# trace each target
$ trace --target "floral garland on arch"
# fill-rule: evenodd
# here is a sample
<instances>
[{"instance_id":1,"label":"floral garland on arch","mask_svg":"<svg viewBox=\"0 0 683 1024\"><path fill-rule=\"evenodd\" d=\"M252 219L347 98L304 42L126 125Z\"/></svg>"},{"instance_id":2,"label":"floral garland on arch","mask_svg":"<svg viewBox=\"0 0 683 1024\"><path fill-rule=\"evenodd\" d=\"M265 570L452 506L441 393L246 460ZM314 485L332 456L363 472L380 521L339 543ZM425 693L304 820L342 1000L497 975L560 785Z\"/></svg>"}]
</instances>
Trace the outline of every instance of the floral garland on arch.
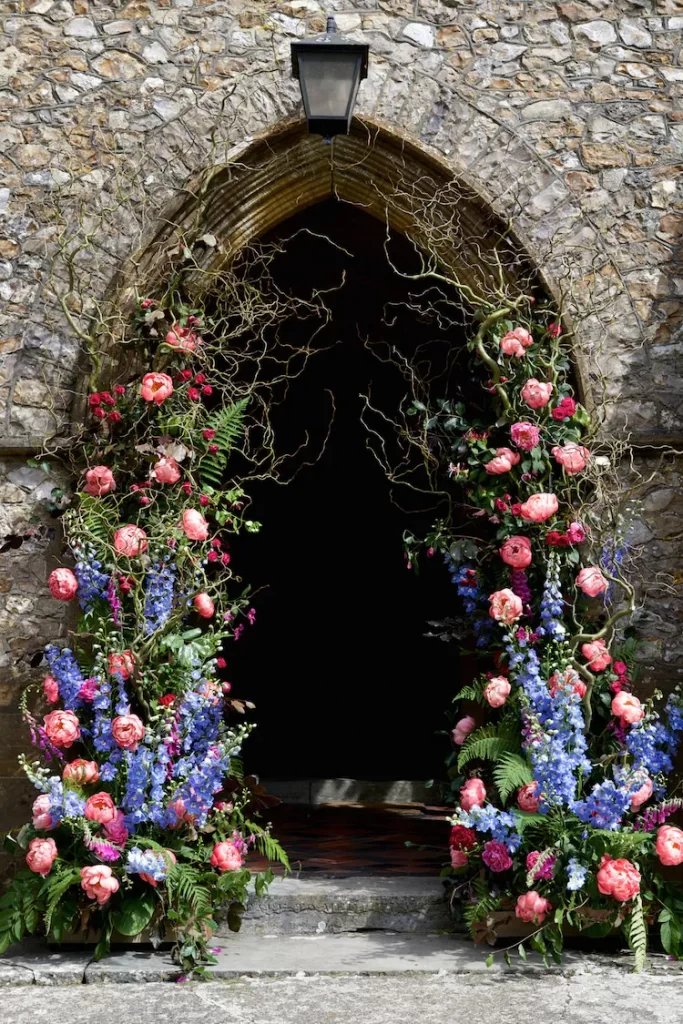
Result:
<instances>
[{"instance_id":1,"label":"floral garland on arch","mask_svg":"<svg viewBox=\"0 0 683 1024\"><path fill-rule=\"evenodd\" d=\"M37 792L31 823L5 839L5 848L26 861L0 903L0 953L25 934L42 931L58 942L71 932L99 934L98 957L106 952L112 936L133 936L149 929L153 938L176 934L175 957L182 969L193 970L212 960L208 947L216 908L227 907L229 927L236 929L251 881L260 895L272 877L271 871L253 876L244 863L252 847L288 868L286 856L268 829L251 819L249 792L242 782L239 753L251 726L227 724L252 704L231 697L224 653L254 621L255 610L231 567L230 540L238 531L256 531L260 525L245 518L243 489L225 480L228 459L243 430L247 399L233 401L212 378L211 344L196 309L162 309L150 299L141 301L134 324L141 347L154 352L154 369L131 381L89 394L89 420L76 452L83 465L74 495L62 517L65 548L72 567L57 567L46 582L53 598L80 606L71 645L46 647L47 672L41 686L28 687L21 706L40 760L20 759Z\"/></svg>"},{"instance_id":2,"label":"floral garland on arch","mask_svg":"<svg viewBox=\"0 0 683 1024\"><path fill-rule=\"evenodd\" d=\"M671 777L683 727L683 700L677 687L661 708L661 693L643 703L631 689L637 670L627 626L635 607L635 591L628 578L630 551L629 516L619 513L615 469L592 436L589 414L573 395L566 344L550 310L534 309L533 299L523 299L483 318L470 346L473 376L486 398L490 419L467 420L465 403L440 402L436 413L417 401L410 412L423 416L421 434L460 493L455 500L466 521L447 514L424 540L427 556L442 553L463 606L453 637L462 637L462 620L480 656L482 672L456 695L449 772L454 803L448 868L455 899L476 941L495 941L497 924L515 921L541 955L559 957L566 927L595 937L621 928L635 953L636 970L645 962L648 925L658 922L664 951L678 958L683 917L683 887L669 869L683 863L683 831L669 819L683 809L679 784ZM420 542L408 534L406 555L410 568L419 556Z\"/></svg>"}]
</instances>

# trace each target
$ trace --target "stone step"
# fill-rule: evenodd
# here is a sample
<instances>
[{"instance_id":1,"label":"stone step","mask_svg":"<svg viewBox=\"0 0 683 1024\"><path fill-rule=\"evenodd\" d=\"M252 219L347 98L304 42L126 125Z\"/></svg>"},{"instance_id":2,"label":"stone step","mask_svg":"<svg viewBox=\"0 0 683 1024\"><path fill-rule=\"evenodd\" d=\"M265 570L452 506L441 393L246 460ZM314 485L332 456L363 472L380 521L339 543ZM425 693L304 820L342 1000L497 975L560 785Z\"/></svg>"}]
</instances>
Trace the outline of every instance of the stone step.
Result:
<instances>
[{"instance_id":1,"label":"stone step","mask_svg":"<svg viewBox=\"0 0 683 1024\"><path fill-rule=\"evenodd\" d=\"M279 798L283 803L316 806L327 804L368 804L372 805L427 804L434 801L434 793L420 780L362 780L346 778L288 779L261 779L266 792Z\"/></svg>"},{"instance_id":2,"label":"stone step","mask_svg":"<svg viewBox=\"0 0 683 1024\"><path fill-rule=\"evenodd\" d=\"M350 877L337 879L322 877L304 879L293 877L274 880L267 896L257 899L253 894L243 920L241 934L283 936L312 935L379 930L424 934L453 928L443 886L436 877L378 876L373 877ZM228 935L227 923L219 917L219 935Z\"/></svg>"}]
</instances>

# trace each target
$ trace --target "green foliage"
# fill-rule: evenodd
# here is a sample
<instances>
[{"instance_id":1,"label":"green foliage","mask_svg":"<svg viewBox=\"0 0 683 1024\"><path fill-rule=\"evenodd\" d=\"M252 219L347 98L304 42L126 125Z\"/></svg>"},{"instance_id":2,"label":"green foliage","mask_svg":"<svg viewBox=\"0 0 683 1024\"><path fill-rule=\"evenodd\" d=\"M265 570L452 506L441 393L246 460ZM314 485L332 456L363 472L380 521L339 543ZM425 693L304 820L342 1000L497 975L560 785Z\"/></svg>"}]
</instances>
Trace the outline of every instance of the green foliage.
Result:
<instances>
[{"instance_id":1,"label":"green foliage","mask_svg":"<svg viewBox=\"0 0 683 1024\"><path fill-rule=\"evenodd\" d=\"M94 497L82 492L79 497L79 514L82 528L89 538L106 546L109 542L112 525L111 517L104 506L100 498Z\"/></svg>"},{"instance_id":2,"label":"green foliage","mask_svg":"<svg viewBox=\"0 0 683 1024\"><path fill-rule=\"evenodd\" d=\"M15 877L11 888L0 900L0 955L4 954L10 945L21 941L26 934L32 934L38 927L44 907L44 882L41 877L29 871L20 871Z\"/></svg>"},{"instance_id":3,"label":"green foliage","mask_svg":"<svg viewBox=\"0 0 683 1024\"><path fill-rule=\"evenodd\" d=\"M607 853L614 858L630 857L638 853L642 846L651 841L651 836L646 832L621 830L617 832L608 830L594 829L591 835L591 843L595 845L600 854Z\"/></svg>"},{"instance_id":4,"label":"green foliage","mask_svg":"<svg viewBox=\"0 0 683 1024\"><path fill-rule=\"evenodd\" d=\"M471 933L474 934L475 926L478 922L484 921L499 908L501 900L500 896L491 894L485 882L476 882L474 889L474 899L465 905L463 912L464 919Z\"/></svg>"},{"instance_id":5,"label":"green foliage","mask_svg":"<svg viewBox=\"0 0 683 1024\"><path fill-rule=\"evenodd\" d=\"M646 964L647 948L647 929L643 911L642 898L640 893L632 900L631 913L625 927L628 944L634 955L634 971L639 974Z\"/></svg>"},{"instance_id":6,"label":"green foliage","mask_svg":"<svg viewBox=\"0 0 683 1024\"><path fill-rule=\"evenodd\" d=\"M504 722L503 723L486 725L471 733L464 744L458 759L458 766L459 770L474 760L488 760L496 762L505 754L509 752L517 752L520 748L520 738L519 731L512 723Z\"/></svg>"},{"instance_id":7,"label":"green foliage","mask_svg":"<svg viewBox=\"0 0 683 1024\"><path fill-rule=\"evenodd\" d=\"M135 936L144 930L150 923L158 903L154 893L151 890L138 897L134 898L126 898L121 904L118 910L111 915L111 920L114 927L120 934L127 936Z\"/></svg>"},{"instance_id":8,"label":"green foliage","mask_svg":"<svg viewBox=\"0 0 683 1024\"><path fill-rule=\"evenodd\" d=\"M45 893L46 901L44 915L44 922L46 934L50 931L53 913L60 902L70 887L80 882L81 878L79 869L71 865L60 870L55 868L48 877L45 886Z\"/></svg>"},{"instance_id":9,"label":"green foliage","mask_svg":"<svg viewBox=\"0 0 683 1024\"><path fill-rule=\"evenodd\" d=\"M291 867L287 854L278 841L265 829L253 822L249 821L244 823L255 836L257 848L266 856L269 861L280 863L284 866L287 872L291 872Z\"/></svg>"},{"instance_id":10,"label":"green foliage","mask_svg":"<svg viewBox=\"0 0 683 1024\"><path fill-rule=\"evenodd\" d=\"M523 786L533 781L533 774L530 766L524 757L516 753L505 752L497 761L492 772L493 778L501 799L505 803L510 795Z\"/></svg>"},{"instance_id":11,"label":"green foliage","mask_svg":"<svg viewBox=\"0 0 683 1024\"><path fill-rule=\"evenodd\" d=\"M218 451L213 454L207 452L202 458L198 470L199 477L203 486L220 487L224 481L224 475L228 457L237 439L242 432L248 399L246 398L236 403L223 407L210 418L206 426L216 432L212 443L218 446Z\"/></svg>"}]
</instances>

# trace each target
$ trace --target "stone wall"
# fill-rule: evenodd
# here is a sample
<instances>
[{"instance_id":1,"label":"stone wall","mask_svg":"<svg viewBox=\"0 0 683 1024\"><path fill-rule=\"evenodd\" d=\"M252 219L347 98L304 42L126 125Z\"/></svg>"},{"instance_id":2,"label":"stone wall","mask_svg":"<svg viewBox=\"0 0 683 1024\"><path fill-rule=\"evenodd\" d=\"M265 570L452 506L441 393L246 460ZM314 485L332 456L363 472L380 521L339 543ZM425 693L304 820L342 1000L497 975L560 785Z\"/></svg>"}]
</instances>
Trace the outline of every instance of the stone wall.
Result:
<instances>
[{"instance_id":1,"label":"stone wall","mask_svg":"<svg viewBox=\"0 0 683 1024\"><path fill-rule=\"evenodd\" d=\"M650 565L680 589L680 480L672 457L659 472L658 445L683 446L683 386L680 379L682 278L677 257L683 225L680 181L683 168L683 2L679 0L592 0L558 3L545 0L330 0L324 7L313 0L130 0L4 0L0 44L0 301L4 306L0 361L0 500L5 504L0 519L0 775L11 774L19 739L17 701L22 683L40 671L34 656L43 643L66 629L44 586L55 523L45 518L40 501L53 485L40 470L25 468L26 459L47 435L66 434L74 386L81 368L78 304L57 305L51 280L52 254L93 209L98 219L82 270L94 300L101 301L113 274L138 245L149 226L149 209L160 210L197 170L222 161L252 137L300 115L299 86L288 77L291 39L323 30L326 11L335 12L339 30L371 44L371 67L359 97L359 114L408 135L462 176L503 216L510 219L557 295L571 279L579 365L588 389L604 376L608 430L631 434L644 464L659 475L645 487L648 522L641 527ZM642 620L649 680L673 683L683 668L680 597L668 585L651 590L652 604ZM0 825L24 813L10 806ZM118 200L134 178L128 201Z\"/></svg>"}]
</instances>

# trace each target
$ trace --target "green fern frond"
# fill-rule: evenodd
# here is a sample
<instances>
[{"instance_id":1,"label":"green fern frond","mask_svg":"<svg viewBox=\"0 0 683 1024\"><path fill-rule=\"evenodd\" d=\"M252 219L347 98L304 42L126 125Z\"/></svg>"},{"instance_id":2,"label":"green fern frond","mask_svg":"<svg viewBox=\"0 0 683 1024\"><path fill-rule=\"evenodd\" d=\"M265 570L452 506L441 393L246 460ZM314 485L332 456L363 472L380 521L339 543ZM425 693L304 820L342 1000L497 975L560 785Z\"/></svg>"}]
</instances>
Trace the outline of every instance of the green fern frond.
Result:
<instances>
[{"instance_id":1,"label":"green fern frond","mask_svg":"<svg viewBox=\"0 0 683 1024\"><path fill-rule=\"evenodd\" d=\"M478 882L475 886L474 899L466 904L463 909L463 916L468 928L473 935L474 933L474 927L478 922L483 921L497 910L501 901L501 897L493 895L489 892L487 886Z\"/></svg>"},{"instance_id":2,"label":"green fern frond","mask_svg":"<svg viewBox=\"0 0 683 1024\"><path fill-rule=\"evenodd\" d=\"M523 786L533 781L533 772L525 758L520 755L508 751L499 758L492 772L494 781L502 801L505 802L511 794Z\"/></svg>"},{"instance_id":3,"label":"green fern frond","mask_svg":"<svg viewBox=\"0 0 683 1024\"><path fill-rule=\"evenodd\" d=\"M627 928L627 941L634 955L634 971L639 974L646 965L647 951L647 930L641 897L639 893L632 901L632 906Z\"/></svg>"},{"instance_id":4,"label":"green fern frond","mask_svg":"<svg viewBox=\"0 0 683 1024\"><path fill-rule=\"evenodd\" d=\"M481 681L462 687L453 698L453 703L463 700L469 700L476 701L481 704L485 703L483 692L487 681Z\"/></svg>"},{"instance_id":5,"label":"green fern frond","mask_svg":"<svg viewBox=\"0 0 683 1024\"><path fill-rule=\"evenodd\" d=\"M277 862L283 865L287 873L291 872L291 868L287 853L276 839L266 830L257 824L247 820L245 824L248 830L254 835L256 846L270 862Z\"/></svg>"},{"instance_id":6,"label":"green fern frond","mask_svg":"<svg viewBox=\"0 0 683 1024\"><path fill-rule=\"evenodd\" d=\"M81 492L79 502L79 512L82 526L91 538L103 545L108 545L112 523L111 516L102 502L102 498L95 498Z\"/></svg>"},{"instance_id":7,"label":"green fern frond","mask_svg":"<svg viewBox=\"0 0 683 1024\"><path fill-rule=\"evenodd\" d=\"M458 759L458 769L460 770L474 760L486 760L497 761L505 754L518 752L520 748L520 735L502 723L484 726L470 735L463 747Z\"/></svg>"},{"instance_id":8,"label":"green fern frond","mask_svg":"<svg viewBox=\"0 0 683 1024\"><path fill-rule=\"evenodd\" d=\"M642 845L648 841L649 836L648 832L628 831L618 832L600 829L596 829L592 833L593 837L599 837L603 839L610 855L615 859L630 856L637 852Z\"/></svg>"},{"instance_id":9,"label":"green fern frond","mask_svg":"<svg viewBox=\"0 0 683 1024\"><path fill-rule=\"evenodd\" d=\"M213 454L208 453L203 456L199 464L198 473L203 486L221 487L224 481L224 475L228 457L238 437L242 433L248 398L244 398L238 402L222 408L209 419L207 426L215 431L215 436L212 443L218 446L218 451Z\"/></svg>"},{"instance_id":10,"label":"green fern frond","mask_svg":"<svg viewBox=\"0 0 683 1024\"><path fill-rule=\"evenodd\" d=\"M46 903L44 917L45 929L46 933L49 933L54 912L57 906L70 887L80 881L80 870L75 868L71 868L64 872L57 875L51 878L47 886L46 893Z\"/></svg>"},{"instance_id":11,"label":"green fern frond","mask_svg":"<svg viewBox=\"0 0 683 1024\"><path fill-rule=\"evenodd\" d=\"M205 878L206 872L186 864L179 863L172 866L167 876L167 889L170 902L183 906L190 907L193 913L200 916L204 916L210 914L212 907L212 897L209 888L201 883Z\"/></svg>"}]
</instances>

